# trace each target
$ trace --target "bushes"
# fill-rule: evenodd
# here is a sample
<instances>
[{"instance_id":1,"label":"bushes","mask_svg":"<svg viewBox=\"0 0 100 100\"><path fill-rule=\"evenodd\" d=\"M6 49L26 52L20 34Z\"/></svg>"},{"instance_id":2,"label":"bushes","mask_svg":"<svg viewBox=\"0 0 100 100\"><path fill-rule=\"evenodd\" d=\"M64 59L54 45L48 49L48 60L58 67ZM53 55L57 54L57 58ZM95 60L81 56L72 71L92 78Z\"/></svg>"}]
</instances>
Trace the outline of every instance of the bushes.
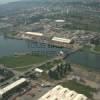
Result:
<instances>
[{"instance_id":1,"label":"bushes","mask_svg":"<svg viewBox=\"0 0 100 100\"><path fill-rule=\"evenodd\" d=\"M61 79L68 73L72 71L72 69L69 63L68 65L67 63L65 64L60 63L62 64L58 65L53 69L49 70L48 74L50 78L57 80Z\"/></svg>"}]
</instances>

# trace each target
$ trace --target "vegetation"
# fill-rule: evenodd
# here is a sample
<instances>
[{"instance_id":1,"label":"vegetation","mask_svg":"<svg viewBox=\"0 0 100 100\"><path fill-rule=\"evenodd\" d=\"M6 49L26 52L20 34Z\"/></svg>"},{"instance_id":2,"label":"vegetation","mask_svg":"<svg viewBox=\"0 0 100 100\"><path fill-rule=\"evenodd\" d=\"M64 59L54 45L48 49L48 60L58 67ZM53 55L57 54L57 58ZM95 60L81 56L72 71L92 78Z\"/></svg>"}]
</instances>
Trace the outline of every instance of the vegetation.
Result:
<instances>
[{"instance_id":1,"label":"vegetation","mask_svg":"<svg viewBox=\"0 0 100 100\"><path fill-rule=\"evenodd\" d=\"M92 46L85 46L81 49L85 51L90 51L91 47Z\"/></svg>"},{"instance_id":2,"label":"vegetation","mask_svg":"<svg viewBox=\"0 0 100 100\"><path fill-rule=\"evenodd\" d=\"M45 64L40 66L39 68L44 70L46 70L44 71L49 70L53 67L59 63L63 62L60 60L55 60L52 62L48 62Z\"/></svg>"},{"instance_id":3,"label":"vegetation","mask_svg":"<svg viewBox=\"0 0 100 100\"><path fill-rule=\"evenodd\" d=\"M74 80L72 80L70 81L61 83L63 86L68 88L72 90L74 90L79 93L83 94L90 98L92 98L92 92L96 92L96 89L94 88L90 88L92 87L81 84Z\"/></svg>"},{"instance_id":4,"label":"vegetation","mask_svg":"<svg viewBox=\"0 0 100 100\"><path fill-rule=\"evenodd\" d=\"M94 50L97 52L100 52L100 45L96 45Z\"/></svg>"},{"instance_id":5,"label":"vegetation","mask_svg":"<svg viewBox=\"0 0 100 100\"><path fill-rule=\"evenodd\" d=\"M48 63L42 65L38 68L45 70L45 71L51 69L53 67L52 63L48 62Z\"/></svg>"},{"instance_id":6,"label":"vegetation","mask_svg":"<svg viewBox=\"0 0 100 100\"><path fill-rule=\"evenodd\" d=\"M54 66L54 68L49 70L48 74L50 78L57 80L58 80L64 77L67 73L72 71L70 64L65 63L67 64L63 64L61 63L60 65Z\"/></svg>"},{"instance_id":7,"label":"vegetation","mask_svg":"<svg viewBox=\"0 0 100 100\"><path fill-rule=\"evenodd\" d=\"M16 67L12 69L19 71L23 71L22 72L27 70L33 67L31 66L22 67L24 66L20 67L16 68Z\"/></svg>"},{"instance_id":8,"label":"vegetation","mask_svg":"<svg viewBox=\"0 0 100 100\"><path fill-rule=\"evenodd\" d=\"M8 70L1 68L0 71L0 76L4 76L0 78L0 83L5 81L6 80L7 80L14 76L14 73Z\"/></svg>"},{"instance_id":9,"label":"vegetation","mask_svg":"<svg viewBox=\"0 0 100 100\"><path fill-rule=\"evenodd\" d=\"M4 57L0 58L0 64L3 64L8 67L13 68L17 68L18 67L19 68L24 66L28 66L28 65L41 63L49 59L49 57L48 56L38 55L30 54L25 54L27 55L12 56Z\"/></svg>"},{"instance_id":10,"label":"vegetation","mask_svg":"<svg viewBox=\"0 0 100 100\"><path fill-rule=\"evenodd\" d=\"M95 45L94 47L88 46L84 46L82 50L83 50L95 53L100 53L100 45Z\"/></svg>"}]
</instances>

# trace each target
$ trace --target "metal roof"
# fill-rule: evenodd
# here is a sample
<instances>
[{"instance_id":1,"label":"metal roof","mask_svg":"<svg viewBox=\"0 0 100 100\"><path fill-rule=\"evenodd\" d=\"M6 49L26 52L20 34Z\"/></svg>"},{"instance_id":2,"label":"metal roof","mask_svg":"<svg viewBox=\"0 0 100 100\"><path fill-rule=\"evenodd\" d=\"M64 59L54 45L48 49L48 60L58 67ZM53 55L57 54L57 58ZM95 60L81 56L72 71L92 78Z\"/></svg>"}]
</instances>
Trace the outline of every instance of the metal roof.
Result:
<instances>
[{"instance_id":1,"label":"metal roof","mask_svg":"<svg viewBox=\"0 0 100 100\"><path fill-rule=\"evenodd\" d=\"M65 22L65 20L55 20L55 22L61 23Z\"/></svg>"},{"instance_id":2,"label":"metal roof","mask_svg":"<svg viewBox=\"0 0 100 100\"><path fill-rule=\"evenodd\" d=\"M24 78L22 78L9 85L2 89L0 89L0 95L2 95L7 92L19 85L25 82L27 80Z\"/></svg>"},{"instance_id":3,"label":"metal roof","mask_svg":"<svg viewBox=\"0 0 100 100\"><path fill-rule=\"evenodd\" d=\"M57 37L53 37L52 40L58 42L67 43L71 43L72 40L71 39L61 38Z\"/></svg>"},{"instance_id":4,"label":"metal roof","mask_svg":"<svg viewBox=\"0 0 100 100\"><path fill-rule=\"evenodd\" d=\"M62 87L61 85L58 85L52 89L40 98L39 100L87 100L87 97L82 94L78 94L77 92L70 90L67 88Z\"/></svg>"},{"instance_id":5,"label":"metal roof","mask_svg":"<svg viewBox=\"0 0 100 100\"><path fill-rule=\"evenodd\" d=\"M25 34L30 35L40 36L44 36L43 35L42 33L34 32L25 32Z\"/></svg>"},{"instance_id":6,"label":"metal roof","mask_svg":"<svg viewBox=\"0 0 100 100\"><path fill-rule=\"evenodd\" d=\"M87 96L86 98L83 94L80 94L76 96L74 100L87 100Z\"/></svg>"}]
</instances>

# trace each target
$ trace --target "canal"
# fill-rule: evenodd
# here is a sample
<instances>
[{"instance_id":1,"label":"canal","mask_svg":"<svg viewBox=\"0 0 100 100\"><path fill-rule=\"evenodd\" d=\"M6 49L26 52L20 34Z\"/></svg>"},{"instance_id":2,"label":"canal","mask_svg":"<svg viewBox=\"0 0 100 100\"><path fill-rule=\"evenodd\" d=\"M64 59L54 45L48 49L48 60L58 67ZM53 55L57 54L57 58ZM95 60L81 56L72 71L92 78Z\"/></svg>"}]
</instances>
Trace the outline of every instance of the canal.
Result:
<instances>
[{"instance_id":1,"label":"canal","mask_svg":"<svg viewBox=\"0 0 100 100\"><path fill-rule=\"evenodd\" d=\"M70 50L68 49L55 47L53 46L40 43L34 42L28 40L24 40L10 39L6 37L2 36L0 36L0 57L6 56L13 55L17 53L24 53L28 52L39 53L45 54L50 56L54 56L58 54L61 51L65 52L69 52ZM69 62L81 65L91 68L98 70L100 70L100 55L98 54L93 53L86 51L80 51L76 52L75 54L73 54L67 59Z\"/></svg>"}]
</instances>

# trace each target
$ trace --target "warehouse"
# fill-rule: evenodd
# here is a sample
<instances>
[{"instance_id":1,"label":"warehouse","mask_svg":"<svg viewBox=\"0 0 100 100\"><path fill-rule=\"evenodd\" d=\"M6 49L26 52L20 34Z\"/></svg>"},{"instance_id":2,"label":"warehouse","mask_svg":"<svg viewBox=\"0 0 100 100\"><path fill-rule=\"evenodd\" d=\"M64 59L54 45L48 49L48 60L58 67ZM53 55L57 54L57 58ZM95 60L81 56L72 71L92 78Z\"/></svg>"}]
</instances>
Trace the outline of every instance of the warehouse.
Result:
<instances>
[{"instance_id":1,"label":"warehouse","mask_svg":"<svg viewBox=\"0 0 100 100\"><path fill-rule=\"evenodd\" d=\"M29 35L36 36L43 36L43 34L42 33L34 32L25 32L25 35Z\"/></svg>"},{"instance_id":2,"label":"warehouse","mask_svg":"<svg viewBox=\"0 0 100 100\"><path fill-rule=\"evenodd\" d=\"M43 40L44 38L44 37L43 33L35 32L24 32L21 34L21 38L24 39L33 40L38 42Z\"/></svg>"},{"instance_id":3,"label":"warehouse","mask_svg":"<svg viewBox=\"0 0 100 100\"><path fill-rule=\"evenodd\" d=\"M58 20L55 20L55 22L60 23L64 23L66 21L64 20L60 20L62 19Z\"/></svg>"},{"instance_id":4,"label":"warehouse","mask_svg":"<svg viewBox=\"0 0 100 100\"><path fill-rule=\"evenodd\" d=\"M42 33L36 32L24 32L21 34L21 38L26 39L32 40L31 39L33 40L36 39L34 40L38 39L36 40L41 39L42 39L43 35Z\"/></svg>"},{"instance_id":5,"label":"warehouse","mask_svg":"<svg viewBox=\"0 0 100 100\"><path fill-rule=\"evenodd\" d=\"M73 41L72 39L63 38L57 37L53 37L51 41L52 44L57 46L70 48L72 47Z\"/></svg>"},{"instance_id":6,"label":"warehouse","mask_svg":"<svg viewBox=\"0 0 100 100\"><path fill-rule=\"evenodd\" d=\"M61 43L69 44L73 41L71 39L61 38L57 37L53 37L52 40L53 41Z\"/></svg>"},{"instance_id":7,"label":"warehouse","mask_svg":"<svg viewBox=\"0 0 100 100\"><path fill-rule=\"evenodd\" d=\"M57 86L52 89L39 99L40 100L87 100L87 97L82 94L78 94L77 92L70 90L67 88L65 88L60 85Z\"/></svg>"},{"instance_id":8,"label":"warehouse","mask_svg":"<svg viewBox=\"0 0 100 100\"><path fill-rule=\"evenodd\" d=\"M80 94L79 95L78 94L74 100L86 100L87 99L84 95Z\"/></svg>"},{"instance_id":9,"label":"warehouse","mask_svg":"<svg viewBox=\"0 0 100 100\"><path fill-rule=\"evenodd\" d=\"M9 85L2 89L0 89L0 98L2 98L7 95L11 93L14 89L20 86L25 83L27 83L27 80L24 78L22 78Z\"/></svg>"}]
</instances>

